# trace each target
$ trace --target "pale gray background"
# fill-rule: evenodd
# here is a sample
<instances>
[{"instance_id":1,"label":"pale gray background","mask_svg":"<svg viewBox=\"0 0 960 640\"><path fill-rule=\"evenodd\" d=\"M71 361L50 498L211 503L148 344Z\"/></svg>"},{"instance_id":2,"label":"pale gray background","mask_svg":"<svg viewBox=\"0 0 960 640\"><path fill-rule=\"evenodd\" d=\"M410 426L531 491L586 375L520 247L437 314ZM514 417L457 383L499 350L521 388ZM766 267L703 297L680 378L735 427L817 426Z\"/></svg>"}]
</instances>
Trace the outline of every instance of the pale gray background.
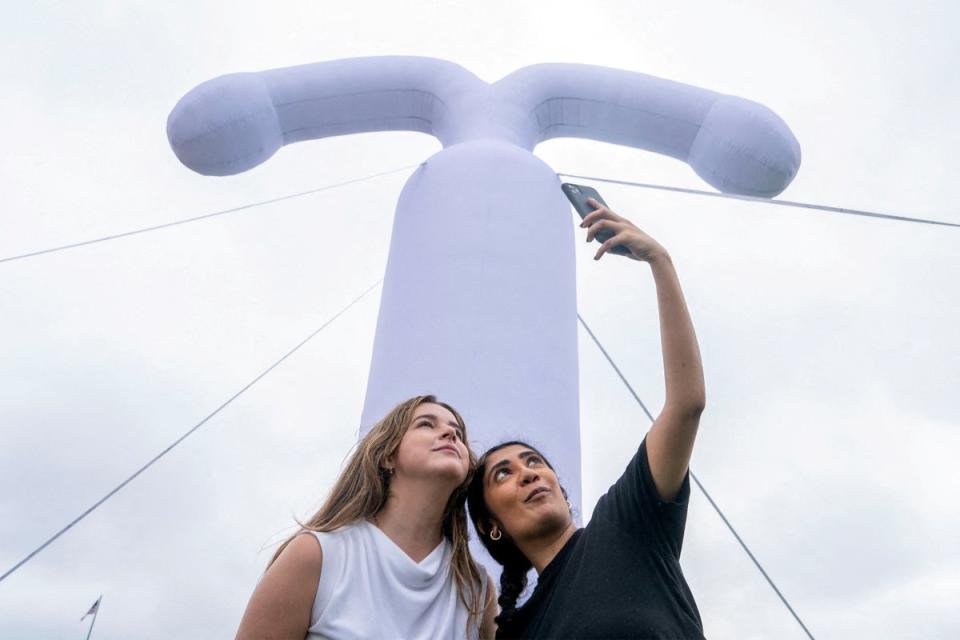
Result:
<instances>
[{"instance_id":1,"label":"pale gray background","mask_svg":"<svg viewBox=\"0 0 960 640\"><path fill-rule=\"evenodd\" d=\"M164 118L183 93L213 75L361 55L398 54L443 56L490 80L535 62L586 62L640 71L758 100L781 114L801 141L804 164L785 198L960 221L955 160L960 141L954 2L765 3L509 2L360 2L343 3L113 2L5 2L0 10L0 65L4 89L0 257L213 211L419 162L439 148L434 138L414 133L369 134L295 145L248 174L220 179L199 177L181 166L167 147ZM708 407L692 464L818 638L948 638L960 635L960 526L958 452L960 230L863 219L597 184L609 203L661 241L674 255L701 341L708 383ZM399 174L220 219L0 265L0 569L5 570L215 407L383 274L395 200L406 175ZM231 638L253 586L276 542L317 506L355 438L372 344L378 289L149 472L0 585L0 637L83 638L80 617L101 592L105 595L95 638ZM682 561L710 638L801 638L799 629L695 489ZM595 265L585 244L578 255L580 309L647 402L657 408L663 392L653 289L646 266L609 257ZM622 470L648 424L585 334L580 335L585 512ZM702 187L685 164L588 140L544 143L537 154L560 171ZM504 228L504 242L524 242Z\"/></svg>"}]
</instances>

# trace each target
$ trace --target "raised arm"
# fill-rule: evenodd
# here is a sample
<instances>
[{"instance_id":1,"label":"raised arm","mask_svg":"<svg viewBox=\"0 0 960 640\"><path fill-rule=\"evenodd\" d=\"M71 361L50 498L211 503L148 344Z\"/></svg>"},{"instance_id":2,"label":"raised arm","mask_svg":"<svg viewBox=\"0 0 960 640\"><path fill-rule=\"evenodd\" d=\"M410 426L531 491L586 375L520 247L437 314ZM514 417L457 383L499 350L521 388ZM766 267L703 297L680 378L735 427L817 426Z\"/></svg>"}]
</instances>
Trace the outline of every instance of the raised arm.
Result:
<instances>
[{"instance_id":1,"label":"raised arm","mask_svg":"<svg viewBox=\"0 0 960 640\"><path fill-rule=\"evenodd\" d=\"M665 501L673 500L680 488L686 475L701 415L705 405L705 385L699 347L677 274L669 254L660 244L629 221L591 199L597 210L585 217L581 226L588 227L588 240L592 240L598 231L608 230L616 234L598 248L597 260L618 244L631 250L628 257L650 263L657 293L666 391L664 406L647 435L647 452L652 476L660 497Z\"/></svg>"}]
</instances>

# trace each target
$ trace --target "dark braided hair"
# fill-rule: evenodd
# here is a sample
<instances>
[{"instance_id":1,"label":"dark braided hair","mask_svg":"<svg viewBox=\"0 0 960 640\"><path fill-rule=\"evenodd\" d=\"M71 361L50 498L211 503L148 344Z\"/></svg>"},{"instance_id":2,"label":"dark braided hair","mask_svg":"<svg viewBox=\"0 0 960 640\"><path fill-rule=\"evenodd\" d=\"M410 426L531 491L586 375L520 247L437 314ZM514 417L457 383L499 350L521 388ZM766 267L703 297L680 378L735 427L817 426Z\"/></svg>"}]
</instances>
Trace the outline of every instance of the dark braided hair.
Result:
<instances>
[{"instance_id":1,"label":"dark braided hair","mask_svg":"<svg viewBox=\"0 0 960 640\"><path fill-rule=\"evenodd\" d=\"M553 470L549 462L537 449L522 441L508 441L490 448L479 458L477 466L467 491L467 503L470 516L481 542L496 562L503 566L500 581L500 594L498 600L501 611L495 620L498 627L498 638L503 633L510 635L509 627L516 612L517 601L527 586L527 573L532 568L532 564L504 530L499 540L494 540L488 537L493 527L493 517L484 498L484 480L488 458L493 453L510 445L518 445L535 451L548 467ZM566 492L561 485L561 490L566 498Z\"/></svg>"}]
</instances>

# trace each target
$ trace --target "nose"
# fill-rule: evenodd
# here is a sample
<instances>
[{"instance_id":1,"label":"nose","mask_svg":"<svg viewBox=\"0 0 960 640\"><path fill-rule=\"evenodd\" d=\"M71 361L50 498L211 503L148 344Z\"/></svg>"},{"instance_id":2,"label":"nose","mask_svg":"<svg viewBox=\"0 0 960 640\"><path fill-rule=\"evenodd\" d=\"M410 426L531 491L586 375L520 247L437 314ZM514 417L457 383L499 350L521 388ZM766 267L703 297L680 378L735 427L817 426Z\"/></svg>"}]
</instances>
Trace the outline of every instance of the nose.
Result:
<instances>
[{"instance_id":1,"label":"nose","mask_svg":"<svg viewBox=\"0 0 960 640\"><path fill-rule=\"evenodd\" d=\"M442 434L440 438L451 440L458 440L456 429L450 425L446 425Z\"/></svg>"},{"instance_id":2,"label":"nose","mask_svg":"<svg viewBox=\"0 0 960 640\"><path fill-rule=\"evenodd\" d=\"M538 473L533 469L525 468L523 472L520 477L521 486L525 486L531 483L535 482L540 479Z\"/></svg>"}]
</instances>

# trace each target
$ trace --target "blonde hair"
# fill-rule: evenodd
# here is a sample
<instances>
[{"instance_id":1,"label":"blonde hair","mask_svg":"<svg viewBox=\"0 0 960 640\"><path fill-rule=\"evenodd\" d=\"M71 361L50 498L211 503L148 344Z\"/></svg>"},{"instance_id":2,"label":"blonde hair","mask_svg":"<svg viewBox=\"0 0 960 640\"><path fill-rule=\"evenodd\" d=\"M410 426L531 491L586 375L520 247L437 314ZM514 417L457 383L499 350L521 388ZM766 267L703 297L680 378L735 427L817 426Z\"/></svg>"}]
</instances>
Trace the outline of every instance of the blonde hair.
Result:
<instances>
[{"instance_id":1,"label":"blonde hair","mask_svg":"<svg viewBox=\"0 0 960 640\"><path fill-rule=\"evenodd\" d=\"M319 510L304 523L300 523L300 529L281 544L266 567L272 565L291 541L305 531L330 532L357 521L372 518L385 506L389 496L390 477L384 466L387 458L395 455L412 419L415 408L426 403L437 404L449 410L454 416L462 431L469 458L469 471L465 480L452 493L445 507L442 522L442 534L453 546L450 563L460 600L468 612L468 629L471 623L478 624L484 608L482 600L484 575L470 554L468 546L469 537L465 505L466 495L477 460L466 439L466 427L461 416L453 407L438 401L431 394L411 398L399 404L371 428L359 443L329 495Z\"/></svg>"}]
</instances>

